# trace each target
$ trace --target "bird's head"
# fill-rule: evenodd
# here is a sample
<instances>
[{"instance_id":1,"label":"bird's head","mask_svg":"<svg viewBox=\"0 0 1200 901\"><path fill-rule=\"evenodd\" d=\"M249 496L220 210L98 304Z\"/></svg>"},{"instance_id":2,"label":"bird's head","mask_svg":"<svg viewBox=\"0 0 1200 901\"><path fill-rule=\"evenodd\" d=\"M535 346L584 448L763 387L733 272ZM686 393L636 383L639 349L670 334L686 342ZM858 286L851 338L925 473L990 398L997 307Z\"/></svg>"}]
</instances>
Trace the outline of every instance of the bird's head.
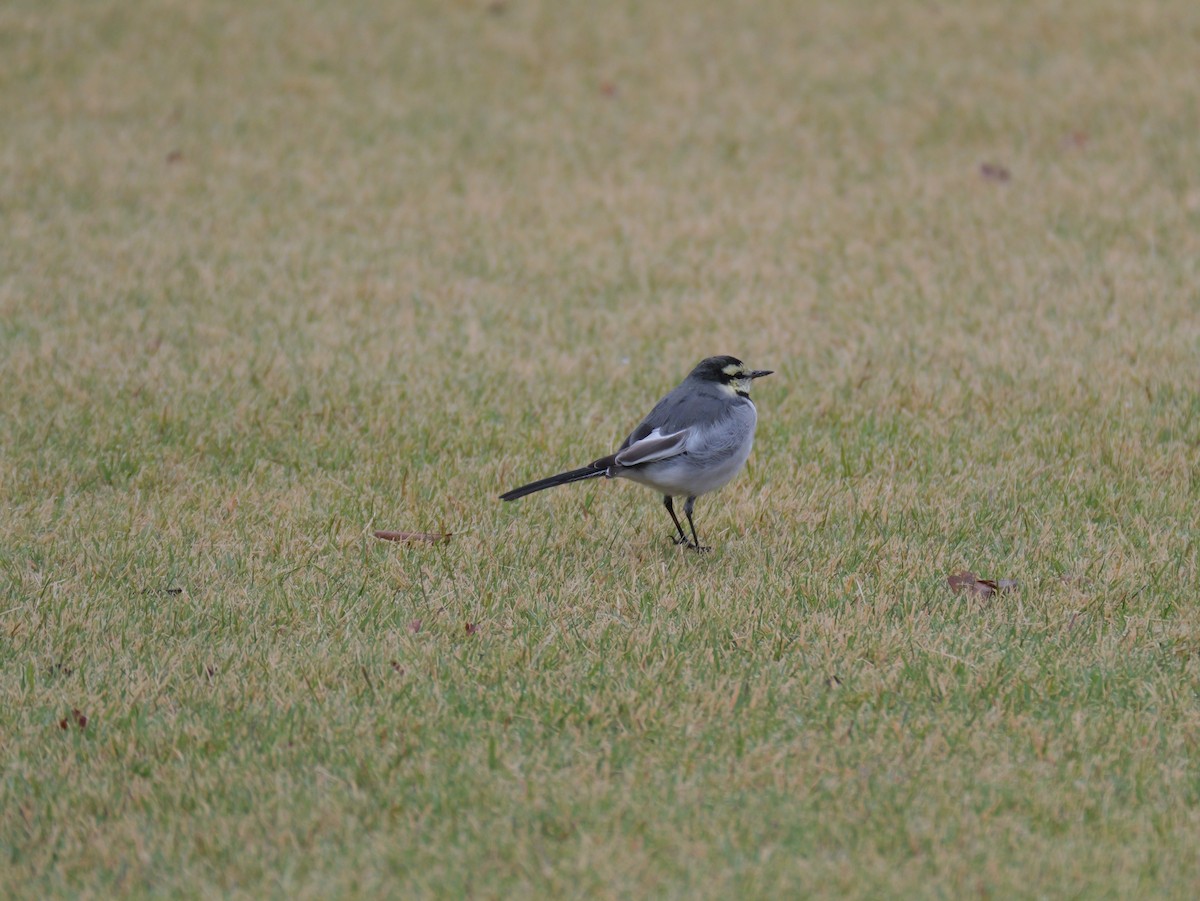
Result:
<instances>
[{"instance_id":1,"label":"bird's head","mask_svg":"<svg viewBox=\"0 0 1200 901\"><path fill-rule=\"evenodd\" d=\"M737 396L748 397L751 385L754 379L772 374L772 370L749 370L740 359L728 355L705 358L692 371L689 378L718 384Z\"/></svg>"}]
</instances>

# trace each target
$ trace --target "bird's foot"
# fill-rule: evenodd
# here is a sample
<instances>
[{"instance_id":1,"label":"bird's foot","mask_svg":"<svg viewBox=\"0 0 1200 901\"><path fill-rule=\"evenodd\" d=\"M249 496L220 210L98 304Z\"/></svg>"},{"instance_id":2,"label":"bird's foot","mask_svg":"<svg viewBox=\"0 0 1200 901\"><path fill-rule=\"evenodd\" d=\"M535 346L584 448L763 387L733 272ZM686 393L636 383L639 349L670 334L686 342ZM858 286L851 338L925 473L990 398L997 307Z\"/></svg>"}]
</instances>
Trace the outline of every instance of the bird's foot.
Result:
<instances>
[{"instance_id":1,"label":"bird's foot","mask_svg":"<svg viewBox=\"0 0 1200 901\"><path fill-rule=\"evenodd\" d=\"M695 550L699 553L707 552L711 550L711 546L701 546L689 539L677 536L675 536L671 539L676 546L682 545L691 550Z\"/></svg>"}]
</instances>

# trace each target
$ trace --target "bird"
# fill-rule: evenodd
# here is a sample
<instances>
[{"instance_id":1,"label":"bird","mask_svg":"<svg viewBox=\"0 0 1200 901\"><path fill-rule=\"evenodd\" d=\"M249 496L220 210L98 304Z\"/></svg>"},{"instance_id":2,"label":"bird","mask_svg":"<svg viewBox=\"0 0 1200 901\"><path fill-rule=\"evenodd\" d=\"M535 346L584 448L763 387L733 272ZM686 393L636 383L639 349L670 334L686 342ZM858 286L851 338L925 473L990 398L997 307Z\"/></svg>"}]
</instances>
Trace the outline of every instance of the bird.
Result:
<instances>
[{"instance_id":1,"label":"bird","mask_svg":"<svg viewBox=\"0 0 1200 901\"><path fill-rule=\"evenodd\" d=\"M616 451L585 466L549 476L505 492L499 496L502 501L513 501L546 489L598 477L623 478L645 485L661 494L676 531L674 543L700 552L711 549L700 544L692 516L697 498L723 487L742 469L751 451L757 420L757 411L749 393L754 380L773 374L773 370L751 370L735 356L721 355L702 359L679 385L661 398L646 417L629 434ZM683 510L692 534L689 541L675 511L674 498L684 496Z\"/></svg>"}]
</instances>

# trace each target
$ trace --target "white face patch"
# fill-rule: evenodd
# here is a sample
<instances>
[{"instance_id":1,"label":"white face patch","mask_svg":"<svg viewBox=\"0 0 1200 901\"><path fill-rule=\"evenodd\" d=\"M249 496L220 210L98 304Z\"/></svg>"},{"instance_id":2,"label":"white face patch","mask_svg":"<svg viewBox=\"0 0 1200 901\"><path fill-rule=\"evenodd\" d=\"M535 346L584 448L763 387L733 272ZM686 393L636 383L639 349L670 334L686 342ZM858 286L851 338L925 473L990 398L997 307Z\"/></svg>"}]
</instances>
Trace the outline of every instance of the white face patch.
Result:
<instances>
[{"instance_id":1,"label":"white face patch","mask_svg":"<svg viewBox=\"0 0 1200 901\"><path fill-rule=\"evenodd\" d=\"M750 390L752 379L745 377L746 370L743 366L731 363L722 368L722 372L730 378L730 382L726 386L731 393L736 394L748 394Z\"/></svg>"}]
</instances>

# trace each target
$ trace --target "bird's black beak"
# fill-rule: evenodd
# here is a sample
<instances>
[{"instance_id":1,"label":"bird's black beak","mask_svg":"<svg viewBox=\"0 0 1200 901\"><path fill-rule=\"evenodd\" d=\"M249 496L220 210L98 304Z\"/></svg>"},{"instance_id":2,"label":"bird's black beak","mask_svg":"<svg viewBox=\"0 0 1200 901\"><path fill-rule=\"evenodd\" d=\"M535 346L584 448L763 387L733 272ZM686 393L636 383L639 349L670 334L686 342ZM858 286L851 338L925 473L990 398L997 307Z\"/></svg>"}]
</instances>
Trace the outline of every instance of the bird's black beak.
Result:
<instances>
[{"instance_id":1,"label":"bird's black beak","mask_svg":"<svg viewBox=\"0 0 1200 901\"><path fill-rule=\"evenodd\" d=\"M755 379L773 374L774 371L770 370L755 370L748 373L748 377L751 379Z\"/></svg>"}]
</instances>

